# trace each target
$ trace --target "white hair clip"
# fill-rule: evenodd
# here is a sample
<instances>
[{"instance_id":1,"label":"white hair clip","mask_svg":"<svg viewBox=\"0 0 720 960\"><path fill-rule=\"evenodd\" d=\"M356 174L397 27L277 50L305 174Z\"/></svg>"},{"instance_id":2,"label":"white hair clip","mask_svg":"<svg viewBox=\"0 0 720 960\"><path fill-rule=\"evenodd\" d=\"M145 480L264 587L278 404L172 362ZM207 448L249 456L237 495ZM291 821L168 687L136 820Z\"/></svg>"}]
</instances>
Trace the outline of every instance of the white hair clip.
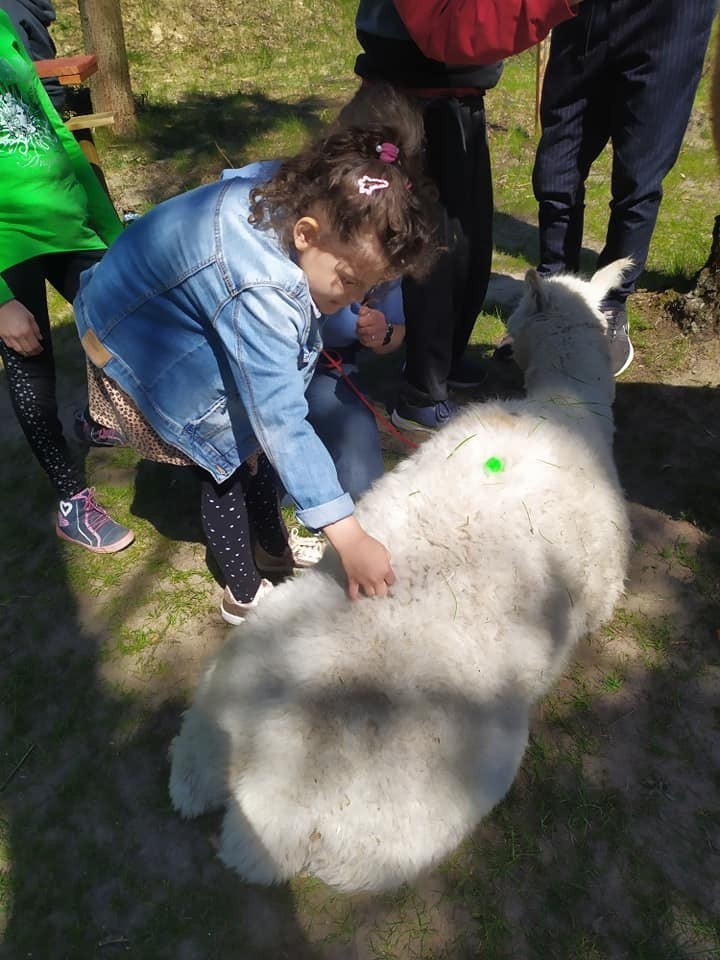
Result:
<instances>
[{"instance_id":1,"label":"white hair clip","mask_svg":"<svg viewBox=\"0 0 720 960\"><path fill-rule=\"evenodd\" d=\"M362 194L372 195L375 191L387 189L390 184L386 179L369 177L371 176L364 175L357 180L360 195Z\"/></svg>"}]
</instances>

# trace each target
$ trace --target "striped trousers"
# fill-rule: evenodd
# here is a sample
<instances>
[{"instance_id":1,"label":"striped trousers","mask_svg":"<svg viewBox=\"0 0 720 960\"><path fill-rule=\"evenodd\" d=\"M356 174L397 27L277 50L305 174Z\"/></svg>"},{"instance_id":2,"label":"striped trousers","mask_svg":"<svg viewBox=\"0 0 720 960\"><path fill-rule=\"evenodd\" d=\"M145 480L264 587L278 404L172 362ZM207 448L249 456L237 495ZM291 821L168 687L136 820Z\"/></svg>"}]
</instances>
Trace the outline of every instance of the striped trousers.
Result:
<instances>
[{"instance_id":1,"label":"striped trousers","mask_svg":"<svg viewBox=\"0 0 720 960\"><path fill-rule=\"evenodd\" d=\"M598 268L620 257L632 256L635 266L609 300L624 303L644 268L662 197L662 181L675 162L687 127L717 5L715 0L582 0L577 17L554 28L541 99L542 136L538 146L533 173L533 186L538 205L540 253L538 270L542 274L578 270L582 245L586 182L592 164L610 141L613 149L610 212L604 246L598 258Z\"/></svg>"}]
</instances>

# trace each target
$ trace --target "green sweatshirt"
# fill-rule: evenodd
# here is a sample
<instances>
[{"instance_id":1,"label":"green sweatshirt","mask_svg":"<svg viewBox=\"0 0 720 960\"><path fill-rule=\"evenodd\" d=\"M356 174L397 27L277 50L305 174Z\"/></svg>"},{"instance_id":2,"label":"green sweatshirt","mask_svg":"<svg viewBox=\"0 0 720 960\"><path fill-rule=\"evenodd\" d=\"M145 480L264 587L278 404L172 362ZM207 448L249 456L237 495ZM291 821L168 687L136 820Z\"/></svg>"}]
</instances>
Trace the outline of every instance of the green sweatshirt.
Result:
<instances>
[{"instance_id":1,"label":"green sweatshirt","mask_svg":"<svg viewBox=\"0 0 720 960\"><path fill-rule=\"evenodd\" d=\"M110 200L74 137L66 128L52 105L25 49L5 12L0 9L0 273L33 257L50 253L104 249L123 229ZM14 299L11 290L0 275L0 305Z\"/></svg>"}]
</instances>

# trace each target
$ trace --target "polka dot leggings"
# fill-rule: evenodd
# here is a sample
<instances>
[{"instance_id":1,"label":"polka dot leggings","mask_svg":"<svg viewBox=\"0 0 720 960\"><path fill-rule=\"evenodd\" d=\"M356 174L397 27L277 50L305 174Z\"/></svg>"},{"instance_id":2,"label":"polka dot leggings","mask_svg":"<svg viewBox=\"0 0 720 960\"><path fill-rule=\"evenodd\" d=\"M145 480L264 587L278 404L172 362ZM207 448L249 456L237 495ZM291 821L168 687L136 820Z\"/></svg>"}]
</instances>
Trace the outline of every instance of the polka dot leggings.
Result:
<instances>
[{"instance_id":1,"label":"polka dot leggings","mask_svg":"<svg viewBox=\"0 0 720 960\"><path fill-rule=\"evenodd\" d=\"M0 340L0 354L3 360L10 397L16 416L32 451L61 499L68 499L87 486L83 472L72 456L65 439L57 411L55 365L45 283L47 279L68 302L72 302L78 289L80 273L99 260L103 250L72 253L48 255L31 259L8 269L2 275L16 299L32 313L42 335L42 352L35 356L24 356L9 348ZM78 357L82 350L78 343Z\"/></svg>"},{"instance_id":2,"label":"polka dot leggings","mask_svg":"<svg viewBox=\"0 0 720 960\"><path fill-rule=\"evenodd\" d=\"M228 587L237 601L243 603L251 601L257 592L261 579L254 562L252 543L256 540L269 554L281 556L287 547L287 532L281 514L275 473L266 456L262 453L258 456L256 472L252 473L247 464L243 464L229 480L219 485L207 472L201 471L201 512L203 526L209 547Z\"/></svg>"}]
</instances>

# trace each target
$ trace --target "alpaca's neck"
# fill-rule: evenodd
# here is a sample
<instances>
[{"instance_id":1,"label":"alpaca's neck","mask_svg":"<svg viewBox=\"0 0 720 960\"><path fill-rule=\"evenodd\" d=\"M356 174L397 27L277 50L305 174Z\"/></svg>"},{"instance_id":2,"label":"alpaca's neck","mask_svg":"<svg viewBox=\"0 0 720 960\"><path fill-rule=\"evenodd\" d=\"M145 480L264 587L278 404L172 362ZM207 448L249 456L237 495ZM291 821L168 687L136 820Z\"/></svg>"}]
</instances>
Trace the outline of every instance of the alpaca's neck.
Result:
<instances>
[{"instance_id":1,"label":"alpaca's neck","mask_svg":"<svg viewBox=\"0 0 720 960\"><path fill-rule=\"evenodd\" d=\"M525 384L528 395L545 394L556 392L589 402L611 406L614 399L615 388L605 334L595 326L588 325L558 330L555 335L538 337L529 352L530 360L525 371Z\"/></svg>"},{"instance_id":2,"label":"alpaca's neck","mask_svg":"<svg viewBox=\"0 0 720 960\"><path fill-rule=\"evenodd\" d=\"M603 334L594 330L583 329L574 331L573 338L548 338L540 349L536 349L525 372L525 384L528 400L550 406L555 415L568 417L574 420L585 418L601 427L607 425L612 432L612 404L614 399L615 387Z\"/></svg>"},{"instance_id":3,"label":"alpaca's neck","mask_svg":"<svg viewBox=\"0 0 720 960\"><path fill-rule=\"evenodd\" d=\"M614 383L608 383L604 377L598 377L591 372L578 370L573 372L540 370L536 370L531 367L526 371L525 380L526 393L528 398L537 400L555 397L562 397L570 401L591 406L599 406L610 409L614 399Z\"/></svg>"}]
</instances>

